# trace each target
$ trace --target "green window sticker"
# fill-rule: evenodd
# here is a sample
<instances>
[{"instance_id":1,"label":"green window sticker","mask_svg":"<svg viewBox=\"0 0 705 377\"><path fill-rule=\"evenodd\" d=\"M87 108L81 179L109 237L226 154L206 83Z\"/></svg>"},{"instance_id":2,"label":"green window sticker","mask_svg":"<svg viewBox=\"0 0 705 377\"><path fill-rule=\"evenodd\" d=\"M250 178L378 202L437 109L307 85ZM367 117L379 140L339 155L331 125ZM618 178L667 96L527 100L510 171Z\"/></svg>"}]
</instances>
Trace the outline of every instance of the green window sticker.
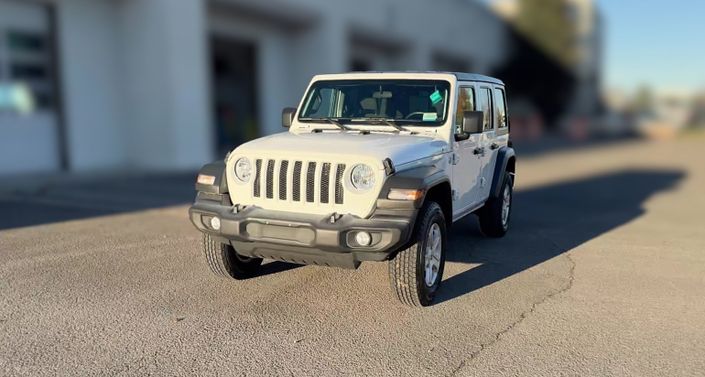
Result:
<instances>
[{"instance_id":1,"label":"green window sticker","mask_svg":"<svg viewBox=\"0 0 705 377\"><path fill-rule=\"evenodd\" d=\"M422 121L426 122L433 121L437 121L438 117L436 113L434 112L430 112L432 113L423 113L422 120Z\"/></svg>"},{"instance_id":2,"label":"green window sticker","mask_svg":"<svg viewBox=\"0 0 705 377\"><path fill-rule=\"evenodd\" d=\"M438 90L437 90L433 92L429 97L433 105L435 105L443 101L443 97Z\"/></svg>"}]
</instances>

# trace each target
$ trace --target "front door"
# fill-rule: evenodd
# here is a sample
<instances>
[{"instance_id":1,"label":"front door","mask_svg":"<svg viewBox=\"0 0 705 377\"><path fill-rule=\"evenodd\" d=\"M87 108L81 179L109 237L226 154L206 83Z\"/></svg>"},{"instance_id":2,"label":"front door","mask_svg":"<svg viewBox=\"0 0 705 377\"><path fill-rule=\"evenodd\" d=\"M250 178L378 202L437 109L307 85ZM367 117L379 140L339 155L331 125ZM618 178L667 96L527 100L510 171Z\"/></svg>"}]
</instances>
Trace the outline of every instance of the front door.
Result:
<instances>
[{"instance_id":1,"label":"front door","mask_svg":"<svg viewBox=\"0 0 705 377\"><path fill-rule=\"evenodd\" d=\"M479 201L477 188L482 162L482 156L479 149L482 135L481 133L468 135L462 133L463 111L475 111L475 88L470 84L459 86L457 97L457 104L455 118L455 135L452 173L453 185L453 216L454 220L463 216L476 207Z\"/></svg>"}]
</instances>

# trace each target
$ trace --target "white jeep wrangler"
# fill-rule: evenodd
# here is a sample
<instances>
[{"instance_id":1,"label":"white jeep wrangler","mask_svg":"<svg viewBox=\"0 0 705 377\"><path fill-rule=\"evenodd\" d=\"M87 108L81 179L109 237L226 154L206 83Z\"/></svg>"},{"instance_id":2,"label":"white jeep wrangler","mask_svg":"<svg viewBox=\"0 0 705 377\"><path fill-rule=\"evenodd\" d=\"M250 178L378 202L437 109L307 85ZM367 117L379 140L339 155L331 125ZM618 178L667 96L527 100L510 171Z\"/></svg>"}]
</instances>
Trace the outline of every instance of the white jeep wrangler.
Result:
<instances>
[{"instance_id":1,"label":"white jeep wrangler","mask_svg":"<svg viewBox=\"0 0 705 377\"><path fill-rule=\"evenodd\" d=\"M197 197L189 212L191 221L203 234L203 247L209 266L215 274L228 278L241 279L256 275L264 257L294 263L357 268L362 261L387 261L392 288L399 300L410 305L425 306L431 303L441 283L447 249L447 234L451 224L470 214L477 214L483 234L492 237L502 237L509 228L515 167L515 153L511 147L504 85L500 80L476 74L429 72L369 72L314 76L298 108L283 109L282 124L289 131L250 141L236 148L221 161L206 165L200 171L196 182Z\"/></svg>"}]
</instances>

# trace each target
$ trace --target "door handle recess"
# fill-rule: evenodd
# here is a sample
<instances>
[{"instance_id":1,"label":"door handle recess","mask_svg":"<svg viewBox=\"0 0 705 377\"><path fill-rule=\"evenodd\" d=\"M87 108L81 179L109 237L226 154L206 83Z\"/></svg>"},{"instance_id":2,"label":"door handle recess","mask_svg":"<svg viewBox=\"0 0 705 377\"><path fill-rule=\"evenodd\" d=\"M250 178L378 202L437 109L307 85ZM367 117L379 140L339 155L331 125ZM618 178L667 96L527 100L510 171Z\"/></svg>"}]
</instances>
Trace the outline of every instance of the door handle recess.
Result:
<instances>
[{"instance_id":1,"label":"door handle recess","mask_svg":"<svg viewBox=\"0 0 705 377\"><path fill-rule=\"evenodd\" d=\"M480 154L484 153L484 147L478 147L473 150L473 154L477 155Z\"/></svg>"},{"instance_id":2,"label":"door handle recess","mask_svg":"<svg viewBox=\"0 0 705 377\"><path fill-rule=\"evenodd\" d=\"M490 147L493 150L500 148L498 147L500 146L496 143L492 143Z\"/></svg>"}]
</instances>

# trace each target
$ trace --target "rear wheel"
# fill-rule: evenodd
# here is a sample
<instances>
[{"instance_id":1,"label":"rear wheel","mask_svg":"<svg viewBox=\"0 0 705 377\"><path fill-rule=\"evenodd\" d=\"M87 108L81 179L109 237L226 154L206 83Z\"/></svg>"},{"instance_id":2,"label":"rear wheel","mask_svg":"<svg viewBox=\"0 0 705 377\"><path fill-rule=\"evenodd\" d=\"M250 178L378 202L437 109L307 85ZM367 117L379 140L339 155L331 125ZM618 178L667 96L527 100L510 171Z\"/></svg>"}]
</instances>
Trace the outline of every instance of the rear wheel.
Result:
<instances>
[{"instance_id":1,"label":"rear wheel","mask_svg":"<svg viewBox=\"0 0 705 377\"><path fill-rule=\"evenodd\" d=\"M478 213L481 231L488 237L501 237L505 235L508 230L511 216L513 193L513 177L505 171L499 197L488 199L484 206Z\"/></svg>"},{"instance_id":2,"label":"rear wheel","mask_svg":"<svg viewBox=\"0 0 705 377\"><path fill-rule=\"evenodd\" d=\"M262 258L251 258L239 255L231 245L224 244L215 240L208 234L203 234L203 249L209 266L212 272L216 275L224 278L241 279L245 279L256 275L260 268L262 262Z\"/></svg>"},{"instance_id":3,"label":"rear wheel","mask_svg":"<svg viewBox=\"0 0 705 377\"><path fill-rule=\"evenodd\" d=\"M390 260L388 264L390 283L395 294L402 303L412 306L426 306L431 304L441 284L447 246L446 235L446 222L441 208L436 202L430 202L425 204L420 213L417 221L414 244L407 248L398 252L394 259Z\"/></svg>"}]
</instances>

